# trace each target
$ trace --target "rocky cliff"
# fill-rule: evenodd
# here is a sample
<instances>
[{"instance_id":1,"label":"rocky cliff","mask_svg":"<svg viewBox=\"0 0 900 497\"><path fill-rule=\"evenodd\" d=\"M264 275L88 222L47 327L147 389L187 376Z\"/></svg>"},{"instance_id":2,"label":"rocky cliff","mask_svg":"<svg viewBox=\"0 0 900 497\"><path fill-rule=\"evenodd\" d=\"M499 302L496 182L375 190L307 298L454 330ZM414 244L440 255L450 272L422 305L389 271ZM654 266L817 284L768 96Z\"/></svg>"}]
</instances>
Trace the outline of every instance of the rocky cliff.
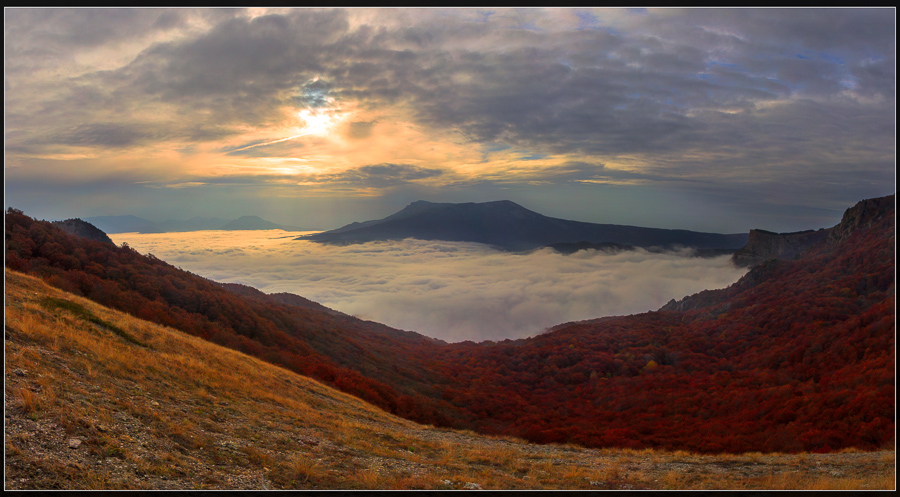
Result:
<instances>
[{"instance_id":1,"label":"rocky cliff","mask_svg":"<svg viewBox=\"0 0 900 497\"><path fill-rule=\"evenodd\" d=\"M763 230L750 230L748 244L733 254L732 260L736 265L744 267L754 266L769 259L790 260L794 259L806 248L826 238L834 228L829 229L811 230L789 233L776 233Z\"/></svg>"},{"instance_id":2,"label":"rocky cliff","mask_svg":"<svg viewBox=\"0 0 900 497\"><path fill-rule=\"evenodd\" d=\"M846 210L840 223L831 229L828 238L829 242L839 242L845 240L854 230L869 228L895 207L895 195L862 200L853 207Z\"/></svg>"}]
</instances>

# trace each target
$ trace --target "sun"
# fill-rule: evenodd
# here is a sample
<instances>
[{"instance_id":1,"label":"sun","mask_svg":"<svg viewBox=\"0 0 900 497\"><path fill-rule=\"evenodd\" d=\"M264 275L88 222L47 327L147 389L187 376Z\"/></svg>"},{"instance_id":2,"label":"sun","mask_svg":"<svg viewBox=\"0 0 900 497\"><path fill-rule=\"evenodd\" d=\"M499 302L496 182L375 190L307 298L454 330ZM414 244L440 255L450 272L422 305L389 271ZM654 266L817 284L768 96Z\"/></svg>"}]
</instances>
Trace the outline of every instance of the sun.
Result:
<instances>
[{"instance_id":1,"label":"sun","mask_svg":"<svg viewBox=\"0 0 900 497\"><path fill-rule=\"evenodd\" d=\"M304 109L297 114L304 123L304 127L302 128L303 134L314 135L322 135L327 134L336 122L335 117L324 112L313 112L308 109Z\"/></svg>"}]
</instances>

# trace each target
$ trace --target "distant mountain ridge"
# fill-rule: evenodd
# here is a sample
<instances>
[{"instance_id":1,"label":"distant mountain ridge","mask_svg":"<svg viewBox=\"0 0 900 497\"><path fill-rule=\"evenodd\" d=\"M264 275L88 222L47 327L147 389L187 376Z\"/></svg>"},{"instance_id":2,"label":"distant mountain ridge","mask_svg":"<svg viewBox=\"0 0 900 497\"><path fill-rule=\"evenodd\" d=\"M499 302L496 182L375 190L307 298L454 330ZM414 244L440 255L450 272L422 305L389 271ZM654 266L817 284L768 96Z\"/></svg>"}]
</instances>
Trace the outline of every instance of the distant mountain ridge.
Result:
<instances>
[{"instance_id":1,"label":"distant mountain ridge","mask_svg":"<svg viewBox=\"0 0 900 497\"><path fill-rule=\"evenodd\" d=\"M282 229L288 231L304 231L298 227L275 223L256 216L245 216L232 220L221 218L210 218L196 216L187 220L167 220L158 223L132 215L123 215L121 216L98 216L82 218L87 222L92 224L108 234L132 232L145 233L154 233L177 232L211 230L255 230Z\"/></svg>"},{"instance_id":2,"label":"distant mountain ridge","mask_svg":"<svg viewBox=\"0 0 900 497\"><path fill-rule=\"evenodd\" d=\"M746 245L748 234L724 234L573 221L549 217L530 210L508 200L479 203L434 203L420 200L412 203L400 211L383 219L352 223L337 229L297 238L324 243L361 243L379 240L397 240L407 238L484 243L505 250L518 251L529 250L553 244L572 244L583 242L596 244L611 243L641 247L670 247L680 246L702 249L738 249Z\"/></svg>"}]
</instances>

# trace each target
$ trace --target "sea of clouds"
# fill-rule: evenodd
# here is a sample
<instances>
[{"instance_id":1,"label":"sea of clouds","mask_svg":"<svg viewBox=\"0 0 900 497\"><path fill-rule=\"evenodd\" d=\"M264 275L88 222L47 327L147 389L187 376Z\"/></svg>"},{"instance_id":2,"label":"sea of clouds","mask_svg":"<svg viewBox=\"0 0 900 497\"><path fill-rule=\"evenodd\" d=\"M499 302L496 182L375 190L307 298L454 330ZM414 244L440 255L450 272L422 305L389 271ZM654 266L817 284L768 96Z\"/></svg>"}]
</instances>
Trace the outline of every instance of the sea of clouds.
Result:
<instances>
[{"instance_id":1,"label":"sea of clouds","mask_svg":"<svg viewBox=\"0 0 900 497\"><path fill-rule=\"evenodd\" d=\"M242 283L267 293L290 292L355 316L452 342L512 339L533 336L556 324L613 315L626 315L657 309L673 298L678 299L702 290L726 287L746 273L746 269L734 267L727 256L712 258L689 257L690 252L651 253L641 250L610 254L592 249L565 256L547 248L529 253L503 253L482 244L411 239L340 246L326 245L293 239L303 232L267 231L206 231L153 234L126 233L109 235L118 244L125 242L142 254L150 253L174 265L216 281Z\"/></svg>"}]
</instances>

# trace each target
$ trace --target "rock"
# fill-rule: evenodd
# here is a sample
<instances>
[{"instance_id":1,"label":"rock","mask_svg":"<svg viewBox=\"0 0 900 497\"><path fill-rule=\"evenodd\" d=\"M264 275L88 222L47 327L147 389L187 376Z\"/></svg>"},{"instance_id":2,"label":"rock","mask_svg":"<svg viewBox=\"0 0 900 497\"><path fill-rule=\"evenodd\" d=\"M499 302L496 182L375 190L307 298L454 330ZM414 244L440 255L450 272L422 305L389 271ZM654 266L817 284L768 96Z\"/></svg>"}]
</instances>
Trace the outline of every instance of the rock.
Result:
<instances>
[{"instance_id":1,"label":"rock","mask_svg":"<svg viewBox=\"0 0 900 497\"><path fill-rule=\"evenodd\" d=\"M895 194L883 197L862 200L853 207L846 210L842 218L841 222L830 230L829 241L834 243L838 243L848 238L852 232L858 229L864 229L872 227L894 209L895 199Z\"/></svg>"},{"instance_id":2,"label":"rock","mask_svg":"<svg viewBox=\"0 0 900 497\"><path fill-rule=\"evenodd\" d=\"M751 267L770 259L791 260L795 258L805 249L827 238L831 232L831 229L821 229L817 231L812 230L792 233L775 233L763 230L750 230L748 244L733 254L732 259L734 264L743 267Z\"/></svg>"},{"instance_id":3,"label":"rock","mask_svg":"<svg viewBox=\"0 0 900 497\"><path fill-rule=\"evenodd\" d=\"M161 405L156 401L152 401L150 405L155 407Z\"/></svg>"},{"instance_id":4,"label":"rock","mask_svg":"<svg viewBox=\"0 0 900 497\"><path fill-rule=\"evenodd\" d=\"M76 438L72 438L68 440L68 447L71 449L78 449L82 443L81 439Z\"/></svg>"},{"instance_id":5,"label":"rock","mask_svg":"<svg viewBox=\"0 0 900 497\"><path fill-rule=\"evenodd\" d=\"M465 489L474 490L480 490L482 489L481 485L477 484L478 483L467 482L464 486Z\"/></svg>"},{"instance_id":6,"label":"rock","mask_svg":"<svg viewBox=\"0 0 900 497\"><path fill-rule=\"evenodd\" d=\"M27 370L17 368L13 370L14 374L18 376L23 377L27 376Z\"/></svg>"}]
</instances>

